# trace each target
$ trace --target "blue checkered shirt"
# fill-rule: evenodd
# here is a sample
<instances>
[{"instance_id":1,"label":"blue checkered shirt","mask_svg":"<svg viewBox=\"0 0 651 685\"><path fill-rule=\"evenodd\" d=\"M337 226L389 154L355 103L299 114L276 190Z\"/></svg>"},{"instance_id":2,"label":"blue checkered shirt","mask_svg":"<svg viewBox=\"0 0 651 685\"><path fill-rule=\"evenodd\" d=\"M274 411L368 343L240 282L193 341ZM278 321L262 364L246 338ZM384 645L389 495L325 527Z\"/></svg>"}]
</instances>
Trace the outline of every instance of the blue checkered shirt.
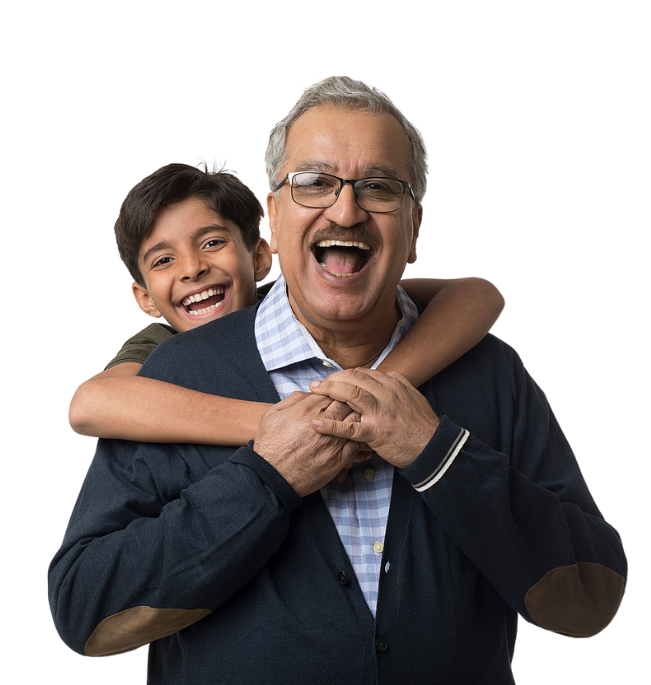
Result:
<instances>
[{"instance_id":1,"label":"blue checkered shirt","mask_svg":"<svg viewBox=\"0 0 651 685\"><path fill-rule=\"evenodd\" d=\"M378 594L378 585L384 547L384 539L390 504L394 467L374 454L371 460L355 465L344 483L340 484L333 481L323 488L321 492L352 565L369 608L375 617ZM310 334L294 316L286 294L286 284L281 275L260 306L256 316L255 329L256 342L264 364L281 398L285 397L297 390L309 392L309 383L314 380L322 380L329 374L342 369L335 361L326 357ZM398 301L404 316L398 323L388 344L371 368L376 368L406 333L418 317L417 308L402 288L398 287Z\"/></svg>"}]
</instances>

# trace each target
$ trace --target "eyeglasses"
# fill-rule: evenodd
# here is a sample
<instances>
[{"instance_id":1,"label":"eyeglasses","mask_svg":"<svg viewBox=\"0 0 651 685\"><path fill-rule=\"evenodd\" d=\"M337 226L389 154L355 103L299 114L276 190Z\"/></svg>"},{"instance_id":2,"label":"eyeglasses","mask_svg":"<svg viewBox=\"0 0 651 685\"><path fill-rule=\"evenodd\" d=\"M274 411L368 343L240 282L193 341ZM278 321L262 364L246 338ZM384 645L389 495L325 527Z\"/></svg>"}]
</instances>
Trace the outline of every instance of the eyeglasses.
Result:
<instances>
[{"instance_id":1,"label":"eyeglasses","mask_svg":"<svg viewBox=\"0 0 651 685\"><path fill-rule=\"evenodd\" d=\"M416 201L409 182L391 178L375 177L359 179L343 179L326 173L308 172L296 172L287 174L273 190L277 191L289 180L293 202L301 206L311 208L326 208L335 204L344 185L349 183L353 188L356 202L361 209L371 212L383 213L397 211L401 206L405 190L409 191L411 197Z\"/></svg>"}]
</instances>

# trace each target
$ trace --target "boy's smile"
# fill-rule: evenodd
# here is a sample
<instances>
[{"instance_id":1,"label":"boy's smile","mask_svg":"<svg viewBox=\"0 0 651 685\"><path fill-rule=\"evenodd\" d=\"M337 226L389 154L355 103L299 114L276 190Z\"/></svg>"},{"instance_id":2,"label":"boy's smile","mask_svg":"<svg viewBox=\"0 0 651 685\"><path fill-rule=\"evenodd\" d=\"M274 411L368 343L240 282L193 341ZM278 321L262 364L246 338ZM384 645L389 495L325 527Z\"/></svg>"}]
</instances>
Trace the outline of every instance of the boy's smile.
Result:
<instances>
[{"instance_id":1,"label":"boy's smile","mask_svg":"<svg viewBox=\"0 0 651 685\"><path fill-rule=\"evenodd\" d=\"M186 308L186 311L193 316L202 316L216 310L222 306L224 301L224 294L225 290L223 286L218 286L209 288L196 293L191 294L182 300L181 305Z\"/></svg>"},{"instance_id":2,"label":"boy's smile","mask_svg":"<svg viewBox=\"0 0 651 685\"><path fill-rule=\"evenodd\" d=\"M133 291L139 306L147 313L156 317L163 316L171 326L180 332L202 325L208 321L249 306L257 301L256 281L261 280L268 272L271 262L271 257L267 243L260 239L251 252L246 248L239 227L211 209L199 197L193 197L164 209L157 219L151 233L141 246L139 264L146 288L134 282Z\"/></svg>"}]
</instances>

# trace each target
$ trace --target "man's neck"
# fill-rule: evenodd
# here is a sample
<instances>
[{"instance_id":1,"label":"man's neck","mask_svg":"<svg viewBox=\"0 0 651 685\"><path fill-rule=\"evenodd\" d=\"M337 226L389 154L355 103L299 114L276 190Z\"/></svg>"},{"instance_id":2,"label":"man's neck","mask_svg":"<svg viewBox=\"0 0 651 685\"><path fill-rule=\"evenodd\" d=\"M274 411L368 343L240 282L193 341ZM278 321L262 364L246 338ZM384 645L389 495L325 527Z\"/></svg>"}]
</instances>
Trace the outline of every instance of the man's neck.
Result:
<instances>
[{"instance_id":1,"label":"man's neck","mask_svg":"<svg viewBox=\"0 0 651 685\"><path fill-rule=\"evenodd\" d=\"M312 321L303 316L289 294L289 301L295 316L302 323L326 356L334 361L343 369L362 367L371 367L388 344L398 321L402 318L402 312L396 300L394 307L382 308L380 316L372 313L356 321Z\"/></svg>"}]
</instances>

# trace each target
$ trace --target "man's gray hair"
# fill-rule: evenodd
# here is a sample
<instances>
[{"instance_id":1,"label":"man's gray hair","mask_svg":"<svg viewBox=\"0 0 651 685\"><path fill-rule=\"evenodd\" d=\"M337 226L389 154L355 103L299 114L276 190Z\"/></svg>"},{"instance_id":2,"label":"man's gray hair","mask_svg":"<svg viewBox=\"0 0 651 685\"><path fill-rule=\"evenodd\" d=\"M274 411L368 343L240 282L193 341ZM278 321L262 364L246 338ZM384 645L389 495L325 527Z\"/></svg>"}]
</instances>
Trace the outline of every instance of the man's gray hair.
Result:
<instances>
[{"instance_id":1,"label":"man's gray hair","mask_svg":"<svg viewBox=\"0 0 651 685\"><path fill-rule=\"evenodd\" d=\"M285 118L279 122L271 132L265 158L270 185L273 190L280 180L278 174L286 159L286 145L287 137L292 126L299 117L311 108L319 106L333 106L344 109L359 110L375 114L387 113L395 117L405 130L410 144L411 154L407 162L412 181L411 185L417 202L421 202L426 190L427 178L427 154L421 134L394 105L386 94L359 81L341 76L327 78L308 88Z\"/></svg>"}]
</instances>

